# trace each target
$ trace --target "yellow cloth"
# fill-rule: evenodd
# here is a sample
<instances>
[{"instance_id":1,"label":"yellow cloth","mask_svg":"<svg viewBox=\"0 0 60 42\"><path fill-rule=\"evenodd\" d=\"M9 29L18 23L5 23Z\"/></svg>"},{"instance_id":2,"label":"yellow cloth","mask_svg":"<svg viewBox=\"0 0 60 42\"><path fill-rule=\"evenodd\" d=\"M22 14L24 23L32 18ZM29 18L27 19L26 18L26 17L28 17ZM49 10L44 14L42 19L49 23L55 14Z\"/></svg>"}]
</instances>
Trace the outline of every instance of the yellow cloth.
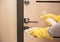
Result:
<instances>
[{"instance_id":1,"label":"yellow cloth","mask_svg":"<svg viewBox=\"0 0 60 42\"><path fill-rule=\"evenodd\" d=\"M46 28L38 28L30 30L30 34L35 37L39 38L43 38L52 39L53 37L49 34L48 29L48 27L44 27Z\"/></svg>"},{"instance_id":2,"label":"yellow cloth","mask_svg":"<svg viewBox=\"0 0 60 42\"><path fill-rule=\"evenodd\" d=\"M46 18L51 18L57 22L57 23L60 22L60 15L48 14L42 16L39 18L45 18L45 22L50 26L51 24Z\"/></svg>"}]
</instances>

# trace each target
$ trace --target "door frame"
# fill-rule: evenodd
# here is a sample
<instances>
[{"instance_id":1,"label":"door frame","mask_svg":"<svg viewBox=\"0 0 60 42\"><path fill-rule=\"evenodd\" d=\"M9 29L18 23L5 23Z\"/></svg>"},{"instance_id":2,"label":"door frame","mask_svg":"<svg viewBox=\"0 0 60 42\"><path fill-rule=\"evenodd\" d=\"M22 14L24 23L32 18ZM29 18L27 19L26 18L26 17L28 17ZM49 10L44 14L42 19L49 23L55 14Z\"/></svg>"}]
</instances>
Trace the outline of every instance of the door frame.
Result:
<instances>
[{"instance_id":1,"label":"door frame","mask_svg":"<svg viewBox=\"0 0 60 42\"><path fill-rule=\"evenodd\" d=\"M23 12L24 14L23 9L23 0L17 0L17 42L23 42Z\"/></svg>"}]
</instances>

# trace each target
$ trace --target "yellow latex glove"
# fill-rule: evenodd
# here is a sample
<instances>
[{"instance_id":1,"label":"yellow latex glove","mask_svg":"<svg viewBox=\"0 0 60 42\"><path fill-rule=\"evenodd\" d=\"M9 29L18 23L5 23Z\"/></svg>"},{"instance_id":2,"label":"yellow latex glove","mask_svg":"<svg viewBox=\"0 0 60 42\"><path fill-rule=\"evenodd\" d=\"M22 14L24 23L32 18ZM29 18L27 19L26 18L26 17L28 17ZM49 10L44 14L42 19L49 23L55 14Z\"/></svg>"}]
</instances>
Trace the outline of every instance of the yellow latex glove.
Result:
<instances>
[{"instance_id":1,"label":"yellow latex glove","mask_svg":"<svg viewBox=\"0 0 60 42\"><path fill-rule=\"evenodd\" d=\"M44 27L46 28L38 28L30 30L30 34L35 37L39 38L43 38L52 39L52 37L49 33L48 31L48 27Z\"/></svg>"},{"instance_id":2,"label":"yellow latex glove","mask_svg":"<svg viewBox=\"0 0 60 42\"><path fill-rule=\"evenodd\" d=\"M57 22L57 24L60 20L60 15L48 14L42 16L39 18L45 18L45 22L50 26L51 24L47 19L47 18L51 18Z\"/></svg>"}]
</instances>

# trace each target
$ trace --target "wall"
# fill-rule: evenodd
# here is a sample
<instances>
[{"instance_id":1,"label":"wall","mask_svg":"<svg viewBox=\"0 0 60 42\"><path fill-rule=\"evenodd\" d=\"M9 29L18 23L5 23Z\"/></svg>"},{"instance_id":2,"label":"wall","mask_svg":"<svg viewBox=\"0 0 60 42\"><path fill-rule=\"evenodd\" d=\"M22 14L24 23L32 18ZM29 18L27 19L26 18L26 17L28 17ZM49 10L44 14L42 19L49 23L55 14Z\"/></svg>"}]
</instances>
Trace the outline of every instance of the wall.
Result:
<instances>
[{"instance_id":1,"label":"wall","mask_svg":"<svg viewBox=\"0 0 60 42\"><path fill-rule=\"evenodd\" d=\"M60 14L60 3L36 3L36 0L30 0L30 4L29 5L25 5L24 3L24 17L26 18L30 18L31 21L38 21L40 23L29 23L28 26L32 27L36 26L41 27L42 26L43 27L47 26L47 25L42 18L41 20L40 17L41 15L45 15L41 13L45 11L48 13L56 14L56 15ZM44 24L44 25L43 26L43 24Z\"/></svg>"},{"instance_id":2,"label":"wall","mask_svg":"<svg viewBox=\"0 0 60 42\"><path fill-rule=\"evenodd\" d=\"M16 0L0 0L0 42L17 42L17 31L16 33L17 29L17 22L16 24L17 20L17 16L16 5Z\"/></svg>"}]
</instances>

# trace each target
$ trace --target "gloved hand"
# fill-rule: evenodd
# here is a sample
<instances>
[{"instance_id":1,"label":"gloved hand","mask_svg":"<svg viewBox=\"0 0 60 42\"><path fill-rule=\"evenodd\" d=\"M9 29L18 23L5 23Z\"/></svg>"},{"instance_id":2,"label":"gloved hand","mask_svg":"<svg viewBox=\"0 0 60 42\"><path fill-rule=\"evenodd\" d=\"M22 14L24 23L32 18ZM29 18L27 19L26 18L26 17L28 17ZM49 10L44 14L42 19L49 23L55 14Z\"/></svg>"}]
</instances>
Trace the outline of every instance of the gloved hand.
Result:
<instances>
[{"instance_id":1,"label":"gloved hand","mask_svg":"<svg viewBox=\"0 0 60 42\"><path fill-rule=\"evenodd\" d=\"M38 38L45 38L52 39L53 38L50 34L48 28L50 27L46 27L42 28L38 28L30 30L29 34L30 33L33 37L34 36ZM51 27L51 22L46 18L52 18L56 23L60 22L60 15L47 14L42 16L39 18L43 18L41 19L45 18L45 22Z\"/></svg>"},{"instance_id":2,"label":"gloved hand","mask_svg":"<svg viewBox=\"0 0 60 42\"><path fill-rule=\"evenodd\" d=\"M29 33L33 36L37 38L43 38L52 39L53 37L49 34L48 29L48 27L44 27L46 28L38 28L30 30Z\"/></svg>"},{"instance_id":3,"label":"gloved hand","mask_svg":"<svg viewBox=\"0 0 60 42\"><path fill-rule=\"evenodd\" d=\"M51 26L51 22L46 18L50 18L53 19L56 23L60 22L60 15L49 14L45 14L47 15L44 15L40 17L41 19L45 18L45 22L50 26Z\"/></svg>"}]
</instances>

